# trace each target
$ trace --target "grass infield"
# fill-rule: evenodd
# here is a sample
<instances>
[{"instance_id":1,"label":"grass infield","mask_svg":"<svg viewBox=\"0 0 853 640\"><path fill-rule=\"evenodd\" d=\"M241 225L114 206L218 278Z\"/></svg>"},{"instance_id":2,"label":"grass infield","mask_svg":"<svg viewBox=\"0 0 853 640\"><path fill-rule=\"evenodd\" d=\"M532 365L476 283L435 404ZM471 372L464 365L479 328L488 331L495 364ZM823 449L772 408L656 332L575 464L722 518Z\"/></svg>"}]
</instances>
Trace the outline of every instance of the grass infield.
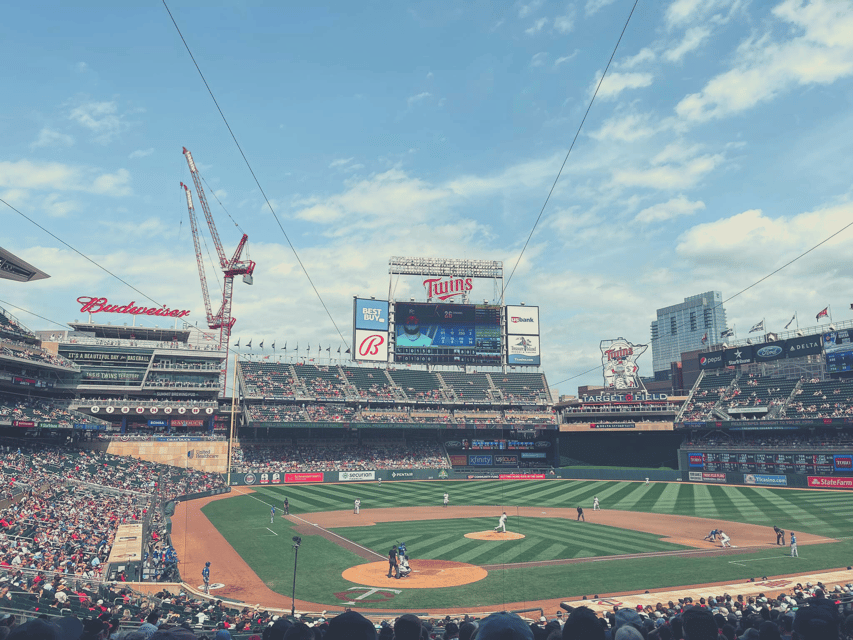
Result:
<instances>
[{"instance_id":1,"label":"grass infield","mask_svg":"<svg viewBox=\"0 0 853 640\"><path fill-rule=\"evenodd\" d=\"M279 508L287 495L292 514L352 509L353 499L360 498L364 509L376 507L438 506L446 490L453 505L491 505L511 513L514 506L575 507L591 508L593 496L598 496L604 509L684 515L771 526L843 539L836 543L801 546L799 559L790 558L787 549L773 548L736 556L640 558L576 564L490 570L487 579L466 586L441 589L405 589L390 602L358 605L362 608L431 608L486 605L668 587L828 569L846 565L853 550L853 541L845 539L853 523L849 494L840 492L681 484L550 480L546 481L410 482L255 487L255 494L232 497L205 505L203 512L256 573L273 590L289 596L293 571L292 530L290 522L278 517L272 528L279 536L269 533L269 504ZM380 523L375 526L336 528L334 532L384 556L392 544L404 540L413 558L453 560L485 565L680 549L652 535L590 523L579 527L564 519L510 518L509 529L527 536L519 541L487 542L464 538L464 533L493 529L495 518ZM302 535L297 582L297 597L314 602L341 603L334 595L356 585L340 578L342 570L366 561L319 536ZM397 581L389 580L389 588L401 588Z\"/></svg>"}]
</instances>

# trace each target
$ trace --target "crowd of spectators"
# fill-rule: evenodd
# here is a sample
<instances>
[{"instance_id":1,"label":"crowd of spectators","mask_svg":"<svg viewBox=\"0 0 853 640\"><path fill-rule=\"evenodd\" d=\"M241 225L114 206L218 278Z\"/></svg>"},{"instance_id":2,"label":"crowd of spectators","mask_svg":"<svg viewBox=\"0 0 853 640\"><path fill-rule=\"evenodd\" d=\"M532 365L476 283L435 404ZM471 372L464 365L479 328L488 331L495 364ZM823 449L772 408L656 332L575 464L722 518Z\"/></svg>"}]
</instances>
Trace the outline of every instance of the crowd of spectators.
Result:
<instances>
[{"instance_id":1,"label":"crowd of spectators","mask_svg":"<svg viewBox=\"0 0 853 640\"><path fill-rule=\"evenodd\" d=\"M143 597L117 584L100 591L80 581L58 580L53 588L30 593L25 582L13 574L1 592L2 598L21 604L44 605L39 617L27 622L13 615L0 618L0 637L16 640L34 638L61 638L65 640L288 640L775 640L845 640L853 636L853 586L797 585L791 592L752 596L721 594L694 599L687 597L647 606L616 605L601 615L588 606L563 605L558 611L530 619L505 611L478 616L430 617L407 613L395 618L371 619L352 609L326 619L325 613L293 616L278 615L259 606L235 606L217 600L197 599L181 591L177 595L164 591Z\"/></svg>"},{"instance_id":2,"label":"crowd of spectators","mask_svg":"<svg viewBox=\"0 0 853 640\"><path fill-rule=\"evenodd\" d=\"M75 369L75 365L64 357L56 355L27 343L3 340L4 344L0 345L0 354L4 356L45 364L61 367L67 369Z\"/></svg>"},{"instance_id":3,"label":"crowd of spectators","mask_svg":"<svg viewBox=\"0 0 853 640\"><path fill-rule=\"evenodd\" d=\"M450 468L449 462L439 444L428 442L373 444L353 442L344 443L259 445L241 444L239 456L235 456L235 467L240 471L265 472L297 472L437 468Z\"/></svg>"},{"instance_id":4,"label":"crowd of spectators","mask_svg":"<svg viewBox=\"0 0 853 640\"><path fill-rule=\"evenodd\" d=\"M810 449L833 448L853 446L853 434L846 432L825 432L817 431L808 437L801 435L764 435L760 437L734 437L716 432L704 438L698 438L694 437L686 439L682 447L693 447L746 448Z\"/></svg>"},{"instance_id":5,"label":"crowd of spectators","mask_svg":"<svg viewBox=\"0 0 853 640\"><path fill-rule=\"evenodd\" d=\"M102 421L82 413L39 399L0 393L0 421L5 422L23 421L28 422L57 424L66 428L71 428L75 424L101 423Z\"/></svg>"}]
</instances>

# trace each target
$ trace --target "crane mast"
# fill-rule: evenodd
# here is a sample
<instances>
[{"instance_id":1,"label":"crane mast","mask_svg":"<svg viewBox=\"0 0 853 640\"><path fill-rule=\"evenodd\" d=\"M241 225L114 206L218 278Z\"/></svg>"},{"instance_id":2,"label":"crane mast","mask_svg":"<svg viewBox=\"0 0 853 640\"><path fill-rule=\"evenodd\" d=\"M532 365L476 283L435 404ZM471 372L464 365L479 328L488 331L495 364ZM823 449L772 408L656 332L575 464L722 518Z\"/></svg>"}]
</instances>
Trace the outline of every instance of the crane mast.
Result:
<instances>
[{"instance_id":1,"label":"crane mast","mask_svg":"<svg viewBox=\"0 0 853 640\"><path fill-rule=\"evenodd\" d=\"M213 315L207 284L200 244L200 237L191 192L187 185L180 183L186 193L187 203L200 279L209 329L220 329L219 348L226 350L226 355L222 379L222 390L224 394L227 377L228 358L227 353L230 343L231 330L236 320L231 314L234 276L241 275L246 284L253 285L253 273L256 265L254 261L241 259L242 252L248 240L248 234L243 234L231 259L227 259L208 204L195 163L189 150L182 148L189 167L196 189L216 250L224 276L223 292L221 304L217 313Z\"/></svg>"}]
</instances>

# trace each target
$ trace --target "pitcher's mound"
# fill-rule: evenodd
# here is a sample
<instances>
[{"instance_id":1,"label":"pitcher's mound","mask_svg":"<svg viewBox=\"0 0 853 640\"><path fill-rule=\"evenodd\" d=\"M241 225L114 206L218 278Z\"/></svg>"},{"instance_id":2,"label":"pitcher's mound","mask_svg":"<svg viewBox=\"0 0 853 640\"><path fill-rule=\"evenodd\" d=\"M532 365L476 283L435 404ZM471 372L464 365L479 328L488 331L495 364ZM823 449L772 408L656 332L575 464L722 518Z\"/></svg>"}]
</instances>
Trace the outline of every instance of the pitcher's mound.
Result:
<instances>
[{"instance_id":1,"label":"pitcher's mound","mask_svg":"<svg viewBox=\"0 0 853 640\"><path fill-rule=\"evenodd\" d=\"M449 587L465 585L484 579L488 574L486 570L478 566L459 562L435 560L424 560L410 559L411 573L406 577L398 579L387 577L388 569L387 561L358 565L345 570L341 575L345 580L366 586L379 587L387 587L396 589L407 588L430 588Z\"/></svg>"},{"instance_id":2,"label":"pitcher's mound","mask_svg":"<svg viewBox=\"0 0 853 640\"><path fill-rule=\"evenodd\" d=\"M492 529L487 531L474 532L465 534L466 538L481 540L496 541L513 540L517 540L525 538L525 535L509 531L505 532L494 532Z\"/></svg>"}]
</instances>

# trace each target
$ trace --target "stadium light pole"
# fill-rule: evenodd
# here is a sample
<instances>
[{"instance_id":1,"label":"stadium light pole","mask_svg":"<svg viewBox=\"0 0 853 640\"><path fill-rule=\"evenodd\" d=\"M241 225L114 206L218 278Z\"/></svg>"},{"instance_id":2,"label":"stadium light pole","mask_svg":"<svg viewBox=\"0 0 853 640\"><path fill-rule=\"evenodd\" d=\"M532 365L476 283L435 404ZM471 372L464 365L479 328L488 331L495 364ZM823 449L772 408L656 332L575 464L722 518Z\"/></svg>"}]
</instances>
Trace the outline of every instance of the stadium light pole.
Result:
<instances>
[{"instance_id":1,"label":"stadium light pole","mask_svg":"<svg viewBox=\"0 0 853 640\"><path fill-rule=\"evenodd\" d=\"M301 537L295 535L292 539L293 543L294 555L293 584L292 589L292 598L291 617L295 617L295 596L296 576L298 553L298 549L301 543Z\"/></svg>"}]
</instances>

